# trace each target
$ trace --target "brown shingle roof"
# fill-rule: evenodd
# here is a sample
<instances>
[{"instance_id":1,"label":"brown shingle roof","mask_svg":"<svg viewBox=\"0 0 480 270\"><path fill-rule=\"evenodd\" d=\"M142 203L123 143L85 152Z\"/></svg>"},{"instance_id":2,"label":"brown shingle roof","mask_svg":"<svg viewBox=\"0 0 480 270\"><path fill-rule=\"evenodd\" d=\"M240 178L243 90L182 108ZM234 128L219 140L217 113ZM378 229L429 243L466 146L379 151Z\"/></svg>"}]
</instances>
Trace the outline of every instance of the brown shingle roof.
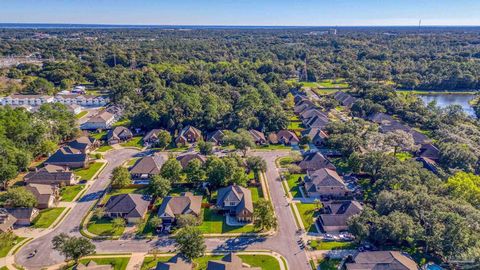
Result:
<instances>
[{"instance_id":1,"label":"brown shingle roof","mask_svg":"<svg viewBox=\"0 0 480 270\"><path fill-rule=\"evenodd\" d=\"M201 209L202 196L194 196L191 192L187 192L181 196L169 196L164 199L158 211L158 215L161 216L165 214L172 218L184 214L193 214L197 216L200 215Z\"/></svg>"},{"instance_id":2,"label":"brown shingle roof","mask_svg":"<svg viewBox=\"0 0 480 270\"><path fill-rule=\"evenodd\" d=\"M224 201L229 200L235 199L241 202L235 207L235 212L238 213L245 209L252 213L253 213L253 203L251 193L249 189L236 185L232 185L227 187L219 189L217 197L217 206L223 207Z\"/></svg>"},{"instance_id":3,"label":"brown shingle roof","mask_svg":"<svg viewBox=\"0 0 480 270\"><path fill-rule=\"evenodd\" d=\"M369 251L367 252L362 252L358 253L354 259L354 263L346 263L346 270L419 270L418 265L410 258L403 254L398 251Z\"/></svg>"},{"instance_id":4,"label":"brown shingle roof","mask_svg":"<svg viewBox=\"0 0 480 270\"><path fill-rule=\"evenodd\" d=\"M144 216L147 211L150 201L144 199L144 196L141 194L121 194L110 197L105 206L105 211L108 213L121 213L126 215L125 218L140 218Z\"/></svg>"},{"instance_id":5,"label":"brown shingle roof","mask_svg":"<svg viewBox=\"0 0 480 270\"><path fill-rule=\"evenodd\" d=\"M162 166L165 161L163 157L161 156L146 156L142 158L131 168L130 173L133 174L148 174L150 175L155 174L159 174Z\"/></svg>"},{"instance_id":6,"label":"brown shingle roof","mask_svg":"<svg viewBox=\"0 0 480 270\"><path fill-rule=\"evenodd\" d=\"M220 260L216 260L208 261L207 268L207 270L260 270L263 268L257 267L249 267L243 266L243 263L241 259L237 255L233 253L230 253L224 257Z\"/></svg>"}]
</instances>

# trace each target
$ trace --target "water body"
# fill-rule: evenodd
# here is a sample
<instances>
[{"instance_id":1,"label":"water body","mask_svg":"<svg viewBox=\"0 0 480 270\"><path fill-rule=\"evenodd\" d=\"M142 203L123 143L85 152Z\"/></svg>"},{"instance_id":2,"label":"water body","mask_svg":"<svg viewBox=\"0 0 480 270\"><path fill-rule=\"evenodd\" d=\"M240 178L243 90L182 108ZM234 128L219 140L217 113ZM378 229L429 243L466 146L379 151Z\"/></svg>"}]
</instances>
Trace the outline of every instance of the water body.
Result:
<instances>
[{"instance_id":1,"label":"water body","mask_svg":"<svg viewBox=\"0 0 480 270\"><path fill-rule=\"evenodd\" d=\"M460 105L467 114L471 116L475 116L474 109L470 106L469 101L473 99L476 96L472 94L450 94L434 93L436 94L421 95L421 94L417 96L420 98L427 104L430 102L435 100L438 107L444 108L450 105Z\"/></svg>"}]
</instances>

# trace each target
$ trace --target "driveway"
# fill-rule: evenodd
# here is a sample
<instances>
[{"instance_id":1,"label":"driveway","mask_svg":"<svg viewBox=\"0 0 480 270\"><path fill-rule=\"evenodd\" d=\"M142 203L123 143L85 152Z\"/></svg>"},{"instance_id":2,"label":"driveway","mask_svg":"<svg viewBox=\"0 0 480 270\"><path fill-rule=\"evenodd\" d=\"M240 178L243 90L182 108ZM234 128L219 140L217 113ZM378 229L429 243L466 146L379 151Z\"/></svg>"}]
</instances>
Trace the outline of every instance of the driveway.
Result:
<instances>
[{"instance_id":1,"label":"driveway","mask_svg":"<svg viewBox=\"0 0 480 270\"><path fill-rule=\"evenodd\" d=\"M216 238L206 238L207 251L250 250L272 250L284 256L287 260L290 269L301 270L311 269L305 251L300 249L297 243L300 237L296 233L297 228L281 183L279 174L274 161L279 157L287 155L287 151L268 151L264 152L254 152L250 155L260 156L267 161L267 170L266 174L272 200L279 224L278 232L274 236L268 237L254 237ZM16 255L16 262L30 269L40 269L46 266L62 262L64 258L55 251L52 251L51 240L55 235L63 232L73 235L79 235L78 226L93 203L93 199L108 186L110 172L115 167L120 165L125 160L139 152L131 149L123 149L116 151L111 151L105 156L109 163L85 197L89 199L79 203L56 230L31 242ZM112 240L94 241L98 253L137 252L147 252L153 249L157 249L163 252L174 251L174 240L164 236L153 240L137 240L133 239L123 240ZM28 254L38 248L38 253L33 259L27 259Z\"/></svg>"}]
</instances>

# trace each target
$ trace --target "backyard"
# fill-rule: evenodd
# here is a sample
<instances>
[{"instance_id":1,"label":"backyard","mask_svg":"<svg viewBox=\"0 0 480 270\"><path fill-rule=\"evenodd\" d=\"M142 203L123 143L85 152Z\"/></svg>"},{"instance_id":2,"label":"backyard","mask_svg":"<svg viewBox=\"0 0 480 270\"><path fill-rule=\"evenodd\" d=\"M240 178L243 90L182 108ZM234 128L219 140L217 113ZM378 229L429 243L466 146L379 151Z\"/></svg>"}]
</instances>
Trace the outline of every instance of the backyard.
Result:
<instances>
[{"instance_id":1,"label":"backyard","mask_svg":"<svg viewBox=\"0 0 480 270\"><path fill-rule=\"evenodd\" d=\"M34 220L32 223L32 227L35 228L47 228L51 226L57 219L62 213L65 209L65 207L58 207L56 208L52 208L41 210L39 214Z\"/></svg>"},{"instance_id":2,"label":"backyard","mask_svg":"<svg viewBox=\"0 0 480 270\"><path fill-rule=\"evenodd\" d=\"M315 220L318 215L315 204L300 203L296 203L296 206L301 217L301 219L306 231L309 232L316 233L317 231L315 224Z\"/></svg>"},{"instance_id":3,"label":"backyard","mask_svg":"<svg viewBox=\"0 0 480 270\"><path fill-rule=\"evenodd\" d=\"M92 180L93 176L100 170L105 163L103 162L95 162L91 164L90 164L88 168L83 168L75 169L74 171L75 175L81 178L81 180L85 180L89 181Z\"/></svg>"}]
</instances>

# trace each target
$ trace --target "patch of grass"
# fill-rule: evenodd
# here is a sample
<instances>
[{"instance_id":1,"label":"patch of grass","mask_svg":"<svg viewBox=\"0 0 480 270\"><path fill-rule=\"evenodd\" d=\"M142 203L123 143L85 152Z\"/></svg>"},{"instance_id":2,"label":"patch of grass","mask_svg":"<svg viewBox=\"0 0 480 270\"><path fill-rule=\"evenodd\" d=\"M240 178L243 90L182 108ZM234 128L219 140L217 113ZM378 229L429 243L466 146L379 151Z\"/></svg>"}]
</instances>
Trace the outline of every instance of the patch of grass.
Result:
<instances>
[{"instance_id":1,"label":"patch of grass","mask_svg":"<svg viewBox=\"0 0 480 270\"><path fill-rule=\"evenodd\" d=\"M299 122L300 120L300 118L296 115L292 115L290 118L289 116L289 120L292 122Z\"/></svg>"},{"instance_id":2,"label":"patch of grass","mask_svg":"<svg viewBox=\"0 0 480 270\"><path fill-rule=\"evenodd\" d=\"M126 142L121 144L121 146L126 147L130 147L143 148L143 137L139 136L135 136L130 140Z\"/></svg>"},{"instance_id":3,"label":"patch of grass","mask_svg":"<svg viewBox=\"0 0 480 270\"><path fill-rule=\"evenodd\" d=\"M147 270L154 269L158 263L159 262L167 262L173 256L157 256L156 260L153 256L146 256L143 261L141 268L141 270Z\"/></svg>"},{"instance_id":4,"label":"patch of grass","mask_svg":"<svg viewBox=\"0 0 480 270\"><path fill-rule=\"evenodd\" d=\"M295 160L292 156L284 156L286 157L282 157L278 159L278 164L281 166L279 167L285 168L287 164L288 165L289 165L296 161Z\"/></svg>"},{"instance_id":5,"label":"patch of grass","mask_svg":"<svg viewBox=\"0 0 480 270\"><path fill-rule=\"evenodd\" d=\"M286 177L288 187L291 194L294 198L297 197L302 197L302 193L300 191L300 184L301 179L298 179L305 177L305 174L291 174Z\"/></svg>"},{"instance_id":6,"label":"patch of grass","mask_svg":"<svg viewBox=\"0 0 480 270\"><path fill-rule=\"evenodd\" d=\"M329 241L320 241L312 240L310 243L310 247L315 250L339 250L352 249L356 249L357 247L356 243L351 242L347 242Z\"/></svg>"},{"instance_id":7,"label":"patch of grass","mask_svg":"<svg viewBox=\"0 0 480 270\"><path fill-rule=\"evenodd\" d=\"M401 161L405 161L410 159L414 157L413 156L411 153L407 152L398 152L395 157L399 160Z\"/></svg>"},{"instance_id":8,"label":"patch of grass","mask_svg":"<svg viewBox=\"0 0 480 270\"><path fill-rule=\"evenodd\" d=\"M252 196L252 200L254 203L258 201L259 199L264 197L262 189L260 185L259 187L251 187L247 188L251 191Z\"/></svg>"},{"instance_id":9,"label":"patch of grass","mask_svg":"<svg viewBox=\"0 0 480 270\"><path fill-rule=\"evenodd\" d=\"M73 201L73 200L77 195L79 193L85 188L85 185L73 185L71 186L65 186L60 189L60 196L62 197L62 201L69 202Z\"/></svg>"},{"instance_id":10,"label":"patch of grass","mask_svg":"<svg viewBox=\"0 0 480 270\"><path fill-rule=\"evenodd\" d=\"M135 165L135 163L141 158L134 158L130 159L127 163L127 167L131 167Z\"/></svg>"},{"instance_id":11,"label":"patch of grass","mask_svg":"<svg viewBox=\"0 0 480 270\"><path fill-rule=\"evenodd\" d=\"M278 262L274 257L268 255L264 255L256 254L254 255L239 255L243 262L244 263L248 264L252 267L261 267L262 269L269 270L279 270L280 266Z\"/></svg>"},{"instance_id":12,"label":"patch of grass","mask_svg":"<svg viewBox=\"0 0 480 270\"><path fill-rule=\"evenodd\" d=\"M108 151L112 149L113 149L113 147L109 145L103 145L101 146L94 151L103 153Z\"/></svg>"},{"instance_id":13,"label":"patch of grass","mask_svg":"<svg viewBox=\"0 0 480 270\"><path fill-rule=\"evenodd\" d=\"M123 119L119 121L118 121L111 126L114 127L123 126L128 127L130 125L131 121L128 119Z\"/></svg>"},{"instance_id":14,"label":"patch of grass","mask_svg":"<svg viewBox=\"0 0 480 270\"><path fill-rule=\"evenodd\" d=\"M96 139L99 140L104 140L106 138L107 132L108 131L102 131L97 133L91 134L89 135Z\"/></svg>"},{"instance_id":15,"label":"patch of grass","mask_svg":"<svg viewBox=\"0 0 480 270\"><path fill-rule=\"evenodd\" d=\"M202 224L198 226L201 231L205 234L210 234L231 233L253 233L257 232L252 225L238 226L228 226L225 221L225 217L216 213L212 209L203 208L201 215L203 216L203 220Z\"/></svg>"},{"instance_id":16,"label":"patch of grass","mask_svg":"<svg viewBox=\"0 0 480 270\"><path fill-rule=\"evenodd\" d=\"M0 249L0 258L6 257L6 256L13 247L18 243L24 240L26 238L22 237L16 237L12 242L8 243L5 247L1 248Z\"/></svg>"},{"instance_id":17,"label":"patch of grass","mask_svg":"<svg viewBox=\"0 0 480 270\"><path fill-rule=\"evenodd\" d=\"M83 117L87 114L88 114L88 111L81 111L79 114L75 115L76 119L79 119Z\"/></svg>"},{"instance_id":18,"label":"patch of grass","mask_svg":"<svg viewBox=\"0 0 480 270\"><path fill-rule=\"evenodd\" d=\"M296 206L301 217L301 219L306 231L315 233L317 232L316 227L314 223L316 218L318 215L318 211L315 211L315 204L297 203L296 202Z\"/></svg>"},{"instance_id":19,"label":"patch of grass","mask_svg":"<svg viewBox=\"0 0 480 270\"><path fill-rule=\"evenodd\" d=\"M157 213L156 211L152 211L146 216L148 216L146 220L137 225L137 235L146 236L146 237L153 236L155 228L150 225L150 221L153 217L157 215Z\"/></svg>"},{"instance_id":20,"label":"patch of grass","mask_svg":"<svg viewBox=\"0 0 480 270\"><path fill-rule=\"evenodd\" d=\"M81 177L81 180L85 180L90 181L97 172L102 167L104 163L102 162L94 162L87 168L85 168L75 169L74 172L77 176Z\"/></svg>"},{"instance_id":21,"label":"patch of grass","mask_svg":"<svg viewBox=\"0 0 480 270\"><path fill-rule=\"evenodd\" d=\"M277 145L271 144L267 144L269 145L257 145L254 149L267 151L274 150L290 150L291 148L291 146L287 146L280 144L275 144Z\"/></svg>"},{"instance_id":22,"label":"patch of grass","mask_svg":"<svg viewBox=\"0 0 480 270\"><path fill-rule=\"evenodd\" d=\"M117 257L113 258L97 258L81 259L79 263L86 264L90 261L94 261L95 262L99 265L112 265L114 270L125 270L127 267L128 263L130 259L129 257ZM74 265L70 267L66 269L74 269Z\"/></svg>"},{"instance_id":23,"label":"patch of grass","mask_svg":"<svg viewBox=\"0 0 480 270\"><path fill-rule=\"evenodd\" d=\"M341 260L339 259L323 259L319 260L320 269L325 270L337 270L340 264Z\"/></svg>"},{"instance_id":24,"label":"patch of grass","mask_svg":"<svg viewBox=\"0 0 480 270\"><path fill-rule=\"evenodd\" d=\"M34 220L32 223L32 227L35 228L46 228L50 227L51 224L57 220L57 219L65 209L65 207L58 207L56 208L52 208L41 210L39 214Z\"/></svg>"},{"instance_id":25,"label":"patch of grass","mask_svg":"<svg viewBox=\"0 0 480 270\"><path fill-rule=\"evenodd\" d=\"M92 217L92 219L88 222L87 226L87 230L91 233L100 236L121 236L124 230L124 227L119 227L121 228L114 229L112 225L112 219L107 218L103 218L99 219Z\"/></svg>"},{"instance_id":26,"label":"patch of grass","mask_svg":"<svg viewBox=\"0 0 480 270\"><path fill-rule=\"evenodd\" d=\"M348 88L349 86L349 84L344 81L346 80L342 79L338 79L334 80L330 79L326 79L319 82L318 85L323 88Z\"/></svg>"},{"instance_id":27,"label":"patch of grass","mask_svg":"<svg viewBox=\"0 0 480 270\"><path fill-rule=\"evenodd\" d=\"M292 130L303 130L304 128L303 123L299 121L291 121L288 126L287 129Z\"/></svg>"}]
</instances>

